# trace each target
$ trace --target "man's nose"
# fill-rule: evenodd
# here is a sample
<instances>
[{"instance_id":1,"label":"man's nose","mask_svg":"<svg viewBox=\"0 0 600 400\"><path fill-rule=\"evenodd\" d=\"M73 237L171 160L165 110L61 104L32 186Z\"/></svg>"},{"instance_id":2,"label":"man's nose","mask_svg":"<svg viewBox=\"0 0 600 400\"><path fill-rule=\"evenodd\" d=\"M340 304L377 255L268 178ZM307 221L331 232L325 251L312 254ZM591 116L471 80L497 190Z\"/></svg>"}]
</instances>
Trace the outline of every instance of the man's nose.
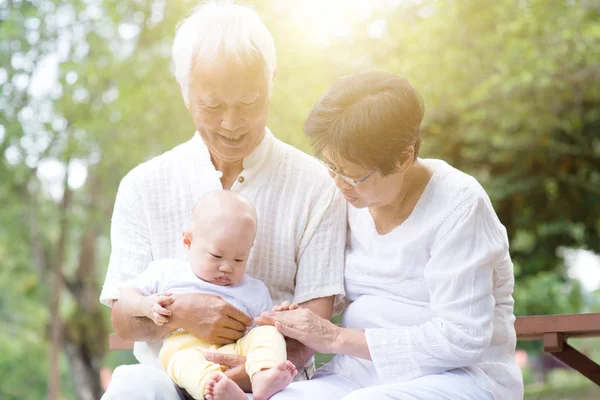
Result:
<instances>
[{"instance_id":1,"label":"man's nose","mask_svg":"<svg viewBox=\"0 0 600 400\"><path fill-rule=\"evenodd\" d=\"M231 132L235 132L237 130L241 127L242 123L239 113L235 108L231 107L224 112L221 123L221 127Z\"/></svg>"}]
</instances>

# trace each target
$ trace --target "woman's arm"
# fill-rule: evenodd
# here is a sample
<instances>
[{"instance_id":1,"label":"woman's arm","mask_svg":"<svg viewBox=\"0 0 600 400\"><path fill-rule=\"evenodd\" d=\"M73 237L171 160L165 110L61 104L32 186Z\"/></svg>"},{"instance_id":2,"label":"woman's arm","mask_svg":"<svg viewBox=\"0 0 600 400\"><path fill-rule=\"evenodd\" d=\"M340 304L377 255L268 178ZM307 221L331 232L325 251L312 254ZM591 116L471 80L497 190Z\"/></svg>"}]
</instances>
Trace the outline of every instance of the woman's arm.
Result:
<instances>
[{"instance_id":1,"label":"woman's arm","mask_svg":"<svg viewBox=\"0 0 600 400\"><path fill-rule=\"evenodd\" d=\"M331 344L329 353L334 354L347 354L362 359L371 360L371 356L367 342L364 329L344 328L338 327L339 331L335 339Z\"/></svg>"},{"instance_id":2,"label":"woman's arm","mask_svg":"<svg viewBox=\"0 0 600 400\"><path fill-rule=\"evenodd\" d=\"M256 321L261 325L274 325L286 337L300 343L311 350L310 357L316 352L328 354L346 354L370 360L371 358L365 336L364 330L360 329L343 328L330 322L328 318L324 318L304 306L293 305L289 307L283 307L284 311L276 311L262 314ZM275 310L282 310L279 306ZM304 362L310 358L309 356Z\"/></svg>"},{"instance_id":3,"label":"woman's arm","mask_svg":"<svg viewBox=\"0 0 600 400\"><path fill-rule=\"evenodd\" d=\"M314 349L313 349L294 338L288 337L286 339L288 355L288 359L298 368L303 368L315 353ZM326 297L311 300L302 304L302 307L308 309L320 317L328 320L331 317L333 306L334 297Z\"/></svg>"}]
</instances>

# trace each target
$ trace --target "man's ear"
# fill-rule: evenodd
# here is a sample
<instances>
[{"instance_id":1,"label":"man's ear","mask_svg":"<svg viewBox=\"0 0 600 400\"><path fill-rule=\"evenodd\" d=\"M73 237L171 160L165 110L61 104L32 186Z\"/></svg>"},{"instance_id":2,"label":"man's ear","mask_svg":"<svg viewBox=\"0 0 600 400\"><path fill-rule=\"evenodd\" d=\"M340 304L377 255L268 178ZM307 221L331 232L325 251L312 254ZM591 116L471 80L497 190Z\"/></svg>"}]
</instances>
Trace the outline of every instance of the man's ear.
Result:
<instances>
[{"instance_id":1,"label":"man's ear","mask_svg":"<svg viewBox=\"0 0 600 400\"><path fill-rule=\"evenodd\" d=\"M192 237L191 232L183 231L182 234L182 240L184 247L185 248L189 250L191 246L191 242L192 240L191 235Z\"/></svg>"},{"instance_id":2,"label":"man's ear","mask_svg":"<svg viewBox=\"0 0 600 400\"><path fill-rule=\"evenodd\" d=\"M180 92L183 98L184 98L184 102L185 106L188 110L190 110L190 106L188 98L186 98L183 92L181 84L178 80L177 82L178 86L179 86Z\"/></svg>"}]
</instances>

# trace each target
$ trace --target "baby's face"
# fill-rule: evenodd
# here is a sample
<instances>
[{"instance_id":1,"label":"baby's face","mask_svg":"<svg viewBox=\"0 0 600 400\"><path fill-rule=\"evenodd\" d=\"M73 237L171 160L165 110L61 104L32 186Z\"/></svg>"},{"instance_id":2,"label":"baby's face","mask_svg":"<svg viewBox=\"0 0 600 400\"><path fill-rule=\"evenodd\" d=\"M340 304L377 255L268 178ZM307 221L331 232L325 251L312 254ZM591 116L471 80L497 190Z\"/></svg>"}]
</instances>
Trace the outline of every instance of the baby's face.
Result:
<instances>
[{"instance_id":1,"label":"baby's face","mask_svg":"<svg viewBox=\"0 0 600 400\"><path fill-rule=\"evenodd\" d=\"M184 245L190 250L189 258L194 274L203 280L221 286L237 285L243 279L246 269L247 260L255 238L255 228L248 226L229 226L221 225L205 231L202 235L198 234L194 235L184 231L183 239ZM186 242L186 234L190 240Z\"/></svg>"}]
</instances>

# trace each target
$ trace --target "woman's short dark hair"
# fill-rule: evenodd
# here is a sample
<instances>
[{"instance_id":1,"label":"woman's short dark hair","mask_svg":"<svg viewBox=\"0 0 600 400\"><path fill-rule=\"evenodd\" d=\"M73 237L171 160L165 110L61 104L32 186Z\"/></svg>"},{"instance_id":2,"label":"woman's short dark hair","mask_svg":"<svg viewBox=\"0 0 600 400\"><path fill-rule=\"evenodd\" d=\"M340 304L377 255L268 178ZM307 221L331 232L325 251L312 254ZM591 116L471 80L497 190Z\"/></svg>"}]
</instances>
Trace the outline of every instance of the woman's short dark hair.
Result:
<instances>
[{"instance_id":1,"label":"woman's short dark hair","mask_svg":"<svg viewBox=\"0 0 600 400\"><path fill-rule=\"evenodd\" d=\"M314 149L317 154L326 149L329 156L334 163L350 162L369 168L379 168L382 174L386 175L395 171L397 164L405 159L407 148L414 146L415 159L421 145L420 128L424 112L424 105L420 95L405 78L390 73L379 71L369 71L349 75L338 79L326 92L312 109L304 125L304 133L312 139Z\"/></svg>"}]
</instances>

